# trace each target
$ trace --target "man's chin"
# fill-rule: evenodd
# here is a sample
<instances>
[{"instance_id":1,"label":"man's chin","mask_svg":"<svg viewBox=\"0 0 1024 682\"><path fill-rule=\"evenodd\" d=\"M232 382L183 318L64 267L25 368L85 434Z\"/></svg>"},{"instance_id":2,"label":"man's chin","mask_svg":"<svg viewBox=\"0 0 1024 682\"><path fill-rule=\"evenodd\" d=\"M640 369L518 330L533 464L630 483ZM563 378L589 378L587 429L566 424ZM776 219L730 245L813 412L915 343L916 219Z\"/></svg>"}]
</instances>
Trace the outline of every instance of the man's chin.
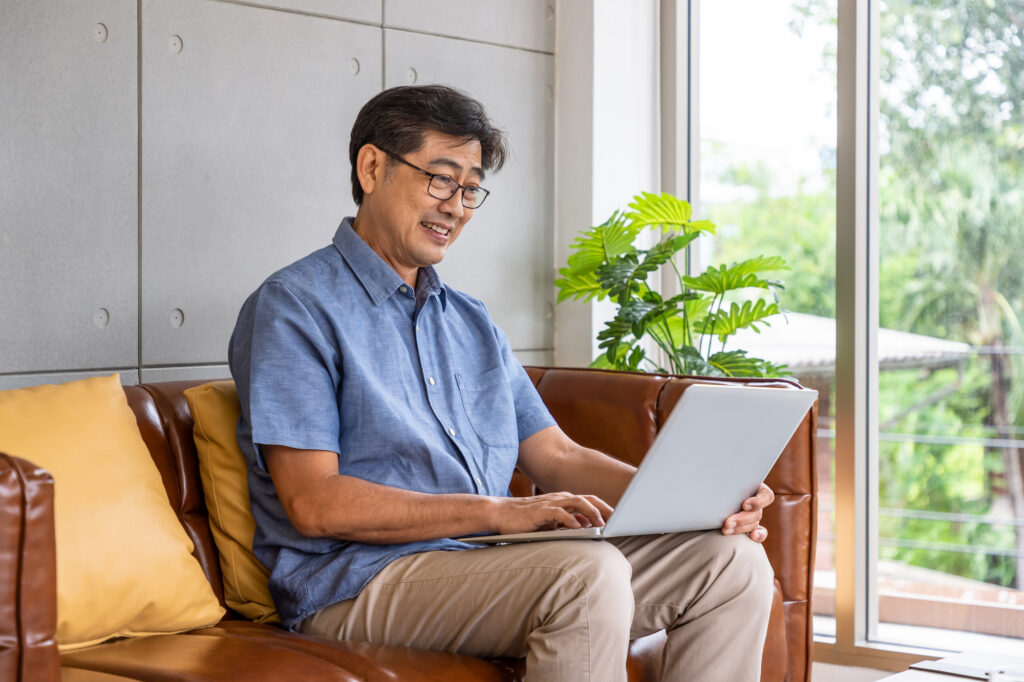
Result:
<instances>
[{"instance_id":1,"label":"man's chin","mask_svg":"<svg viewBox=\"0 0 1024 682\"><path fill-rule=\"evenodd\" d=\"M421 255L418 267L426 267L436 265L442 262L446 254L446 250L439 253L426 253Z\"/></svg>"}]
</instances>

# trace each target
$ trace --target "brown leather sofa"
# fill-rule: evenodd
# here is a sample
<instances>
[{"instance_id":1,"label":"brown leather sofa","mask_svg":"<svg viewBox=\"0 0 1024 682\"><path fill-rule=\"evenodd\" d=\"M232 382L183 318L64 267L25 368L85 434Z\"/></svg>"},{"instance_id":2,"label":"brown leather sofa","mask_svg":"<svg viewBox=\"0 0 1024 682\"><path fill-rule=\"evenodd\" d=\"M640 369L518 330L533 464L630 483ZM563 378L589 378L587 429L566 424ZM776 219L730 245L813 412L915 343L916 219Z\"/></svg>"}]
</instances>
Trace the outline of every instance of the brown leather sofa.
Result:
<instances>
[{"instance_id":1,"label":"brown leather sofa","mask_svg":"<svg viewBox=\"0 0 1024 682\"><path fill-rule=\"evenodd\" d=\"M218 626L181 634L122 639L62 654L57 652L52 480L46 472L19 458L0 454L0 680L20 681L111 682L118 680L438 680L507 681L523 679L524 662L504 659L488 661L467 656L327 640L286 632L276 626L252 623L230 613ZM776 574L774 602L763 660L762 681L807 681L810 677L811 633L810 601L816 520L815 451L816 414L811 410L767 479L777 498L763 518L769 533L765 547ZM617 373L591 370L527 368L558 424L574 439L635 464L641 459L669 410L688 386L703 379ZM170 501L195 544L195 554L223 604L221 571L205 508L192 432L193 422L182 391L200 381L151 384L124 388L145 440L162 475ZM631 643L628 675L631 682L657 679L657 665L665 637L663 632ZM795 384L779 380L732 380L793 390ZM532 484L518 473L512 488L517 495L531 492Z\"/></svg>"}]
</instances>

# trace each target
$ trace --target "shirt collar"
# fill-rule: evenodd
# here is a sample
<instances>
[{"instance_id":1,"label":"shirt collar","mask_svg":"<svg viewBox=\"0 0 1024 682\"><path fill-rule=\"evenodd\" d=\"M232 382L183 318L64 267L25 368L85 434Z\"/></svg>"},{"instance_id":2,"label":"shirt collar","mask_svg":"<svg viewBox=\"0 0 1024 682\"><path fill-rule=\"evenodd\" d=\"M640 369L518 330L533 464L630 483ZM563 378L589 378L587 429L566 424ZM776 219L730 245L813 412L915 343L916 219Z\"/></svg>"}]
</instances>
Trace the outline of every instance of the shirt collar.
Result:
<instances>
[{"instance_id":1,"label":"shirt collar","mask_svg":"<svg viewBox=\"0 0 1024 682\"><path fill-rule=\"evenodd\" d=\"M353 272L375 305L379 305L405 284L401 277L353 230L353 217L345 217L333 237L333 244ZM431 295L438 294L442 305L442 309L446 309L446 289L433 266L420 267L415 296L424 300Z\"/></svg>"},{"instance_id":2,"label":"shirt collar","mask_svg":"<svg viewBox=\"0 0 1024 682\"><path fill-rule=\"evenodd\" d=\"M432 295L438 294L442 307L442 311L446 309L447 298L446 289L439 276L436 270L431 264L427 266L420 268L418 276L416 291L417 308L421 307L423 303Z\"/></svg>"}]
</instances>

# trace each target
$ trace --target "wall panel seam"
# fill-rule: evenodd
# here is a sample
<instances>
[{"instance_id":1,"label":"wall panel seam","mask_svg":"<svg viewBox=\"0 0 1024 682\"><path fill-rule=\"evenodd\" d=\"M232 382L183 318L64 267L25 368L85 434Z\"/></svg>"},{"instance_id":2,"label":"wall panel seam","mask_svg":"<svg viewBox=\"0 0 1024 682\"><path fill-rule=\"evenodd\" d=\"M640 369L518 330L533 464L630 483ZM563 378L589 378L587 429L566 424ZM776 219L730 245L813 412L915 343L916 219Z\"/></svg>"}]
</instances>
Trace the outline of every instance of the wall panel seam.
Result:
<instances>
[{"instance_id":1,"label":"wall panel seam","mask_svg":"<svg viewBox=\"0 0 1024 682\"><path fill-rule=\"evenodd\" d=\"M292 14L336 21L373 27L381 27L382 23L351 18L344 18L336 16L290 8L275 7L261 4L254 2L246 2L239 0L208 0L206 1L242 6L288 14Z\"/></svg>"},{"instance_id":2,"label":"wall panel seam","mask_svg":"<svg viewBox=\"0 0 1024 682\"><path fill-rule=\"evenodd\" d=\"M414 30L410 29L384 25L383 29L418 35L436 37L481 45L487 45L517 50L534 54L553 56L555 52L551 51L539 50L510 44L493 41L471 39L463 37L453 36L435 32Z\"/></svg>"},{"instance_id":3,"label":"wall panel seam","mask_svg":"<svg viewBox=\"0 0 1024 682\"><path fill-rule=\"evenodd\" d=\"M142 89L143 85L142 40L142 29L143 15L142 0L137 0L137 70L136 79L137 101L136 123L137 141L137 319L136 370L141 372L142 358L143 330L143 254L142 241L143 197L142 178L143 174L142 157L143 149L142 126Z\"/></svg>"}]
</instances>

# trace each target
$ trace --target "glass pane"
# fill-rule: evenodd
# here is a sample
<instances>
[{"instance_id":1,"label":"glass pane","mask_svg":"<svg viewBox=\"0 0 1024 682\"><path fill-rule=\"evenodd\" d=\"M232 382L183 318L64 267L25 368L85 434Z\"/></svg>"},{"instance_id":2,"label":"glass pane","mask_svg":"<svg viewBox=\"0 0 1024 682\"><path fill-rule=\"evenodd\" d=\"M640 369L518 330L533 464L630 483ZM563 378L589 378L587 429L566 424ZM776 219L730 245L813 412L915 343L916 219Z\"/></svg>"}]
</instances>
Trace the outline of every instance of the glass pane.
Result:
<instances>
[{"instance_id":1,"label":"glass pane","mask_svg":"<svg viewBox=\"0 0 1024 682\"><path fill-rule=\"evenodd\" d=\"M833 482L835 315L836 2L799 2L794 4L746 0L717 0L700 4L700 163L698 215L717 224L717 235L697 260L703 265L729 264L761 255L785 257L790 270L768 273L786 283L778 304L785 315L773 315L760 334L744 330L728 341L730 349L746 349L752 355L785 365L802 384L819 390L819 514L814 601L817 633L834 636Z\"/></svg>"},{"instance_id":2,"label":"glass pane","mask_svg":"<svg viewBox=\"0 0 1024 682\"><path fill-rule=\"evenodd\" d=\"M886 0L880 3L880 266L878 552L878 639L946 649L1024 650L1024 480L1021 473L1024 435L1024 259L1024 59L1021 0Z\"/></svg>"}]
</instances>

